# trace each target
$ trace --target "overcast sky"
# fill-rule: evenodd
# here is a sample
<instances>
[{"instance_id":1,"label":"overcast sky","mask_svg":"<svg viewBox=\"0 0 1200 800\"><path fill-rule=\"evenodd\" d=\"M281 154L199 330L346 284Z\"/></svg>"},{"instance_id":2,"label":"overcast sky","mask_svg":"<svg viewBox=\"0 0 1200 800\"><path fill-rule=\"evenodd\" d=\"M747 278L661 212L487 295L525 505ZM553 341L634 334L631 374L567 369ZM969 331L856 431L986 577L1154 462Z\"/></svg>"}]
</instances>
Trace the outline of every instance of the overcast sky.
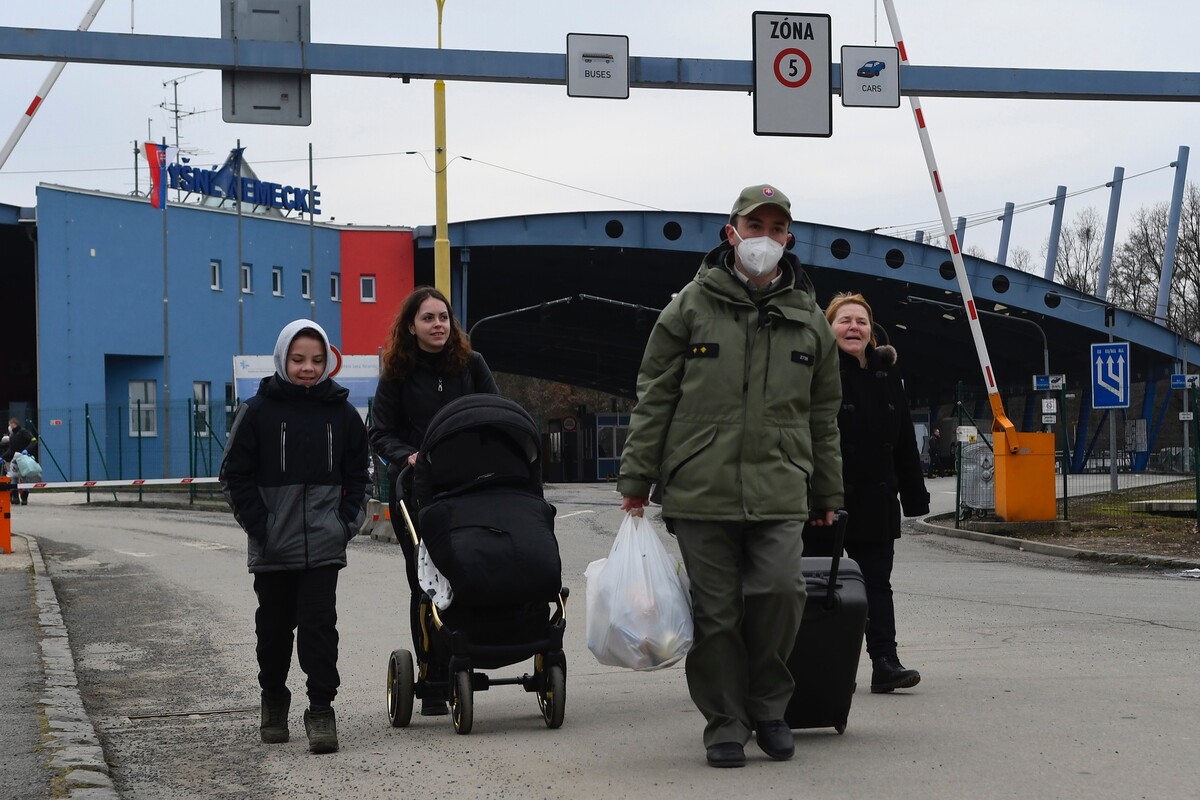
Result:
<instances>
[{"instance_id":1,"label":"overcast sky","mask_svg":"<svg viewBox=\"0 0 1200 800\"><path fill-rule=\"evenodd\" d=\"M743 185L772 181L792 197L796 218L851 228L934 228L938 214L906 98L898 109L843 108L835 96L832 138L755 137L752 98L746 93L633 89L629 100L568 98L565 87L451 82L447 86L449 156L470 156L448 167L450 221L555 211L648 208L725 213ZM221 161L239 137L260 177L284 184L308 185L308 143L312 143L326 220L359 225L423 225L435 221L433 162L432 82L314 76L312 124L309 128L224 124L219 73L74 64L65 71L0 174L0 203L30 207L39 181L127 194L134 190L134 141L176 139L169 107L178 88L181 144L202 167ZM1200 105L1184 103L1120 103L929 98L922 102L954 217L1051 198L1060 183L1073 192L1107 183L1118 164L1126 169L1121 226L1139 206L1170 201L1177 148L1200 144ZM895 0L911 63L929 65L1198 72L1195 38L1200 28L1200 3L1111 0ZM751 60L751 12L781 8L743 0L552 2L545 0L446 0L443 32L446 48L563 54L569 32L628 35L631 55ZM312 41L435 48L436 0L312 0ZM108 0L91 30L154 35L221 36L218 0ZM796 3L796 13L830 13L835 63L842 45L892 45L883 5L873 0ZM0 60L0 142L7 138L49 70L49 63ZM91 0L0 0L0 26L76 29ZM1052 208L1045 205L1016 217L1012 241L1038 256L1050 228ZM968 229L964 244L994 256L1001 226L995 223ZM1067 201L1068 218L1090 204L1106 215L1108 191L1102 188ZM1193 156L1191 174L1200 177L1200 155ZM391 155L414 149L427 157Z\"/></svg>"}]
</instances>

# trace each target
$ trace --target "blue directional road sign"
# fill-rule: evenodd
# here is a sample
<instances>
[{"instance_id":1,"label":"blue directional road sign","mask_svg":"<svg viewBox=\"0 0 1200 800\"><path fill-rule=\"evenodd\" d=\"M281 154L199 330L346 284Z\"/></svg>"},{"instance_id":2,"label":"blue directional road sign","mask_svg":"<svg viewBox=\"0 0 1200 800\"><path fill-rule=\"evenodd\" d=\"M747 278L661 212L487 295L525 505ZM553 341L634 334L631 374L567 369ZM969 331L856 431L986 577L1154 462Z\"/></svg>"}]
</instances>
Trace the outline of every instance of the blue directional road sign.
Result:
<instances>
[{"instance_id":1,"label":"blue directional road sign","mask_svg":"<svg viewBox=\"0 0 1200 800\"><path fill-rule=\"evenodd\" d=\"M1092 392L1094 409L1103 409L1128 408L1130 404L1130 351L1128 342L1091 344Z\"/></svg>"},{"instance_id":2,"label":"blue directional road sign","mask_svg":"<svg viewBox=\"0 0 1200 800\"><path fill-rule=\"evenodd\" d=\"M1171 389L1175 390L1200 388L1200 374L1190 374L1176 373L1171 375Z\"/></svg>"}]
</instances>

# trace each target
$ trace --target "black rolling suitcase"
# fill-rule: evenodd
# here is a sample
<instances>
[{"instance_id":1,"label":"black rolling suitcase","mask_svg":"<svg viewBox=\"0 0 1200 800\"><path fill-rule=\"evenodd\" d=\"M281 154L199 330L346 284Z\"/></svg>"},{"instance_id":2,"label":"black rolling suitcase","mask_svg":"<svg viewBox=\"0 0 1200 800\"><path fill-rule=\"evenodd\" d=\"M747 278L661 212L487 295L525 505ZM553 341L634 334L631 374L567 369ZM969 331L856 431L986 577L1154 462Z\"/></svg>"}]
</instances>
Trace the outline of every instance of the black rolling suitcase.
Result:
<instances>
[{"instance_id":1,"label":"black rolling suitcase","mask_svg":"<svg viewBox=\"0 0 1200 800\"><path fill-rule=\"evenodd\" d=\"M839 511L834 534L834 557L802 558L802 569L806 580L807 598L803 618L788 665L796 684L793 696L785 712L785 720L792 729L834 727L839 734L844 733L856 684L856 677L864 639L867 615L867 600L864 580L856 561L840 557L844 543L846 516L845 511Z\"/></svg>"}]
</instances>

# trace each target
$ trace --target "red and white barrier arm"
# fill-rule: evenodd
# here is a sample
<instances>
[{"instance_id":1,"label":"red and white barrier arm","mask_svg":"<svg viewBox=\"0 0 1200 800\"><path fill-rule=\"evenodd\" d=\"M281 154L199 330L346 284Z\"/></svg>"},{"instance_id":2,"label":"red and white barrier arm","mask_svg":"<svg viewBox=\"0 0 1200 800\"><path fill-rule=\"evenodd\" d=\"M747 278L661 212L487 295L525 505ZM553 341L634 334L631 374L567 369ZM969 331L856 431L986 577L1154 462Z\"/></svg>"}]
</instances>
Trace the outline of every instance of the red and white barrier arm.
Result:
<instances>
[{"instance_id":1,"label":"red and white barrier arm","mask_svg":"<svg viewBox=\"0 0 1200 800\"><path fill-rule=\"evenodd\" d=\"M1017 452L1019 448L1014 424L1007 417L998 390L990 358L982 332L975 303L968 279L944 189L944 182L939 172L925 119L917 96L909 95L910 102L943 225L949 242L952 260L993 413L993 432L1004 434L1009 452ZM908 64L908 58L894 5L894 0L883 0L891 31L903 66Z\"/></svg>"},{"instance_id":2,"label":"red and white barrier arm","mask_svg":"<svg viewBox=\"0 0 1200 800\"><path fill-rule=\"evenodd\" d=\"M52 67L50 72L37 91L34 98L21 117L6 143L0 149L0 168L4 165L29 125L40 106L47 96L65 67L66 62L57 62ZM105 0L94 0L93 4L85 14L77 30L84 31L89 29Z\"/></svg>"}]
</instances>

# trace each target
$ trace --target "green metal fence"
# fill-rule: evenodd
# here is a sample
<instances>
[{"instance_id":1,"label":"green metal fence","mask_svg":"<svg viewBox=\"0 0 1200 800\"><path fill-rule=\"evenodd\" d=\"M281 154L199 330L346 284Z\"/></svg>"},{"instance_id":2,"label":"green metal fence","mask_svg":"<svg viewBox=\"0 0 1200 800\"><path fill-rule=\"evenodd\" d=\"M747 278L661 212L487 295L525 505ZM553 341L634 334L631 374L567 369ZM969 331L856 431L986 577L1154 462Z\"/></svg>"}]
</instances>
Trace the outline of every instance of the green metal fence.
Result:
<instances>
[{"instance_id":1,"label":"green metal fence","mask_svg":"<svg viewBox=\"0 0 1200 800\"><path fill-rule=\"evenodd\" d=\"M1091 409L1086 400L1064 389L1032 398L1054 400L1054 412L1036 416L1041 426L1025 428L1055 435L1055 474L1058 520L1069 520L1074 528L1141 521L1158 526L1200 526L1195 500L1200 492L1200 391L1170 393L1142 386L1129 409L1104 411ZM995 520L993 436L990 405L984 392L971 392L960 385L952 416L939 421L946 428L957 432L972 429L978 432L978 442L970 443L955 435L952 450L956 475L956 519ZM1031 398L1020 398L1017 407Z\"/></svg>"}]
</instances>

